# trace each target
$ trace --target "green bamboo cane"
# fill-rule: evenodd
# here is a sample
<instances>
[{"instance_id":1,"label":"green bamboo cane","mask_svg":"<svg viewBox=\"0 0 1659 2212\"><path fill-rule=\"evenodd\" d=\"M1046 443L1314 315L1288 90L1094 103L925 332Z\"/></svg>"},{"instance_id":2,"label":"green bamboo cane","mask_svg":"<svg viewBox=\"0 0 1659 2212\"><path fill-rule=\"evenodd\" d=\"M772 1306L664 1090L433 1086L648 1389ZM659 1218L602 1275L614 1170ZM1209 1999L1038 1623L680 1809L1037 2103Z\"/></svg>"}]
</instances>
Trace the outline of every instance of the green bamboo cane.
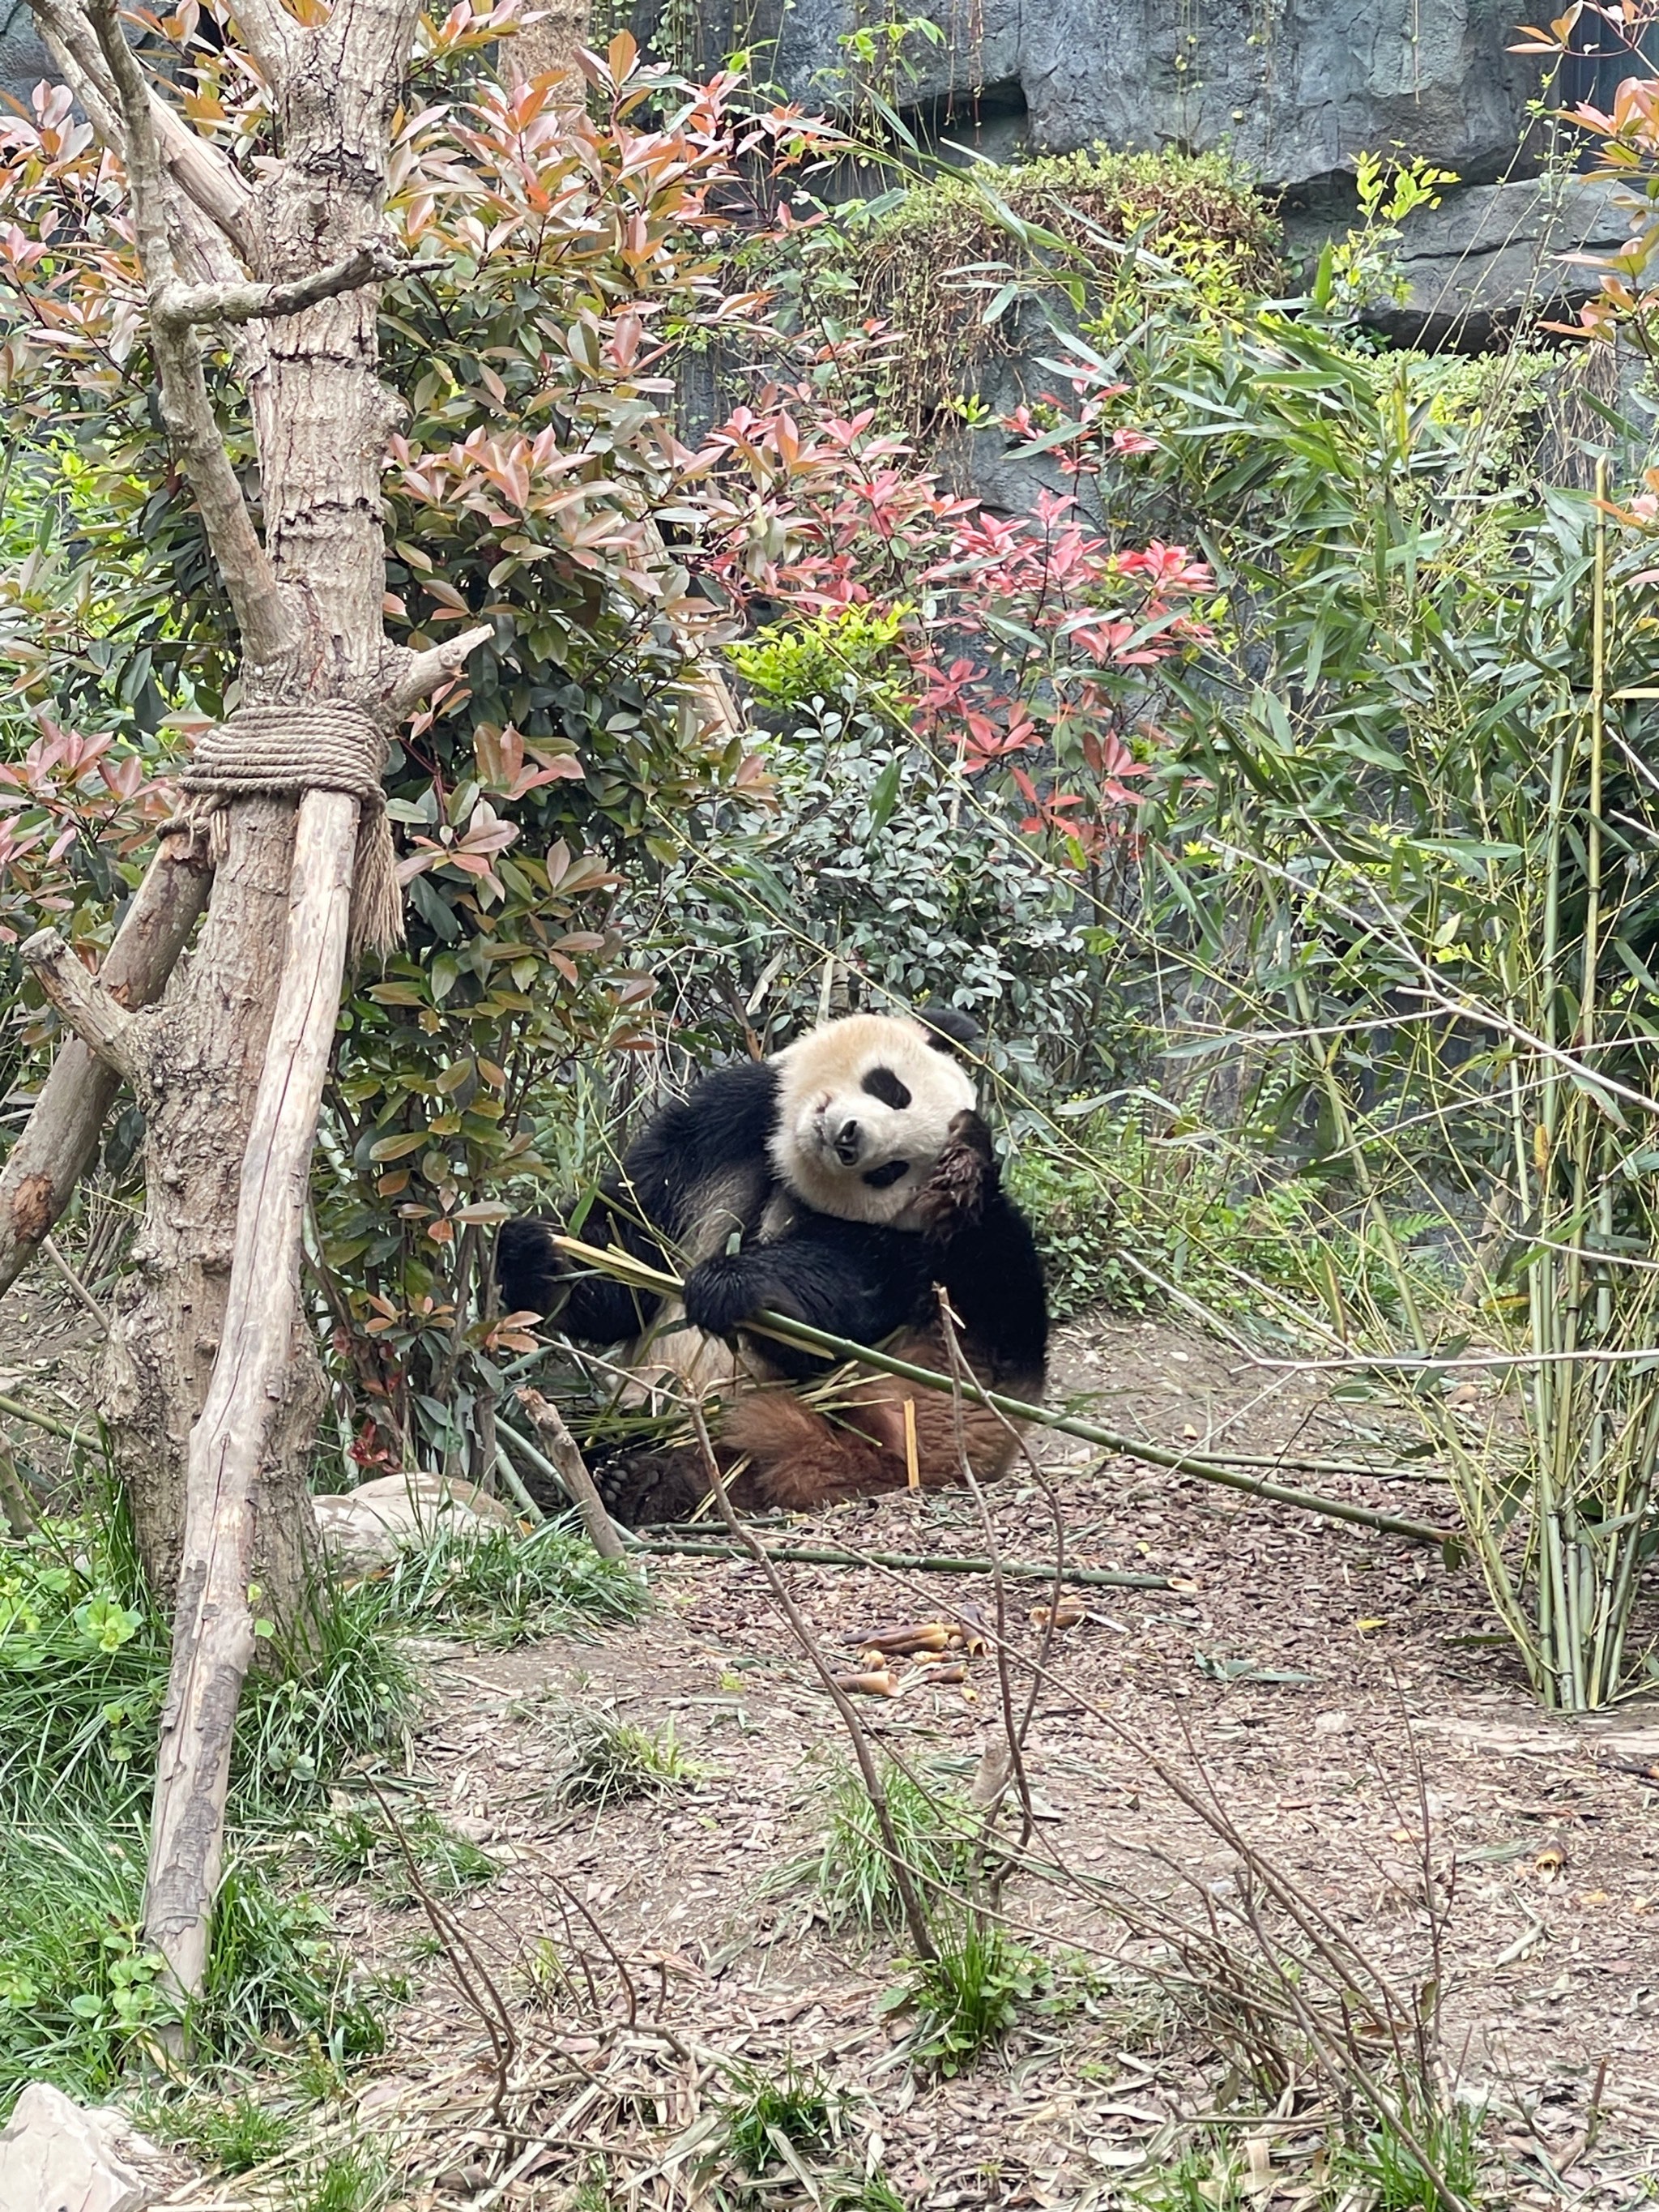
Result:
<instances>
[{"instance_id":1,"label":"green bamboo cane","mask_svg":"<svg viewBox=\"0 0 1659 2212\"><path fill-rule=\"evenodd\" d=\"M988 1390L775 1313L762 1310L744 1325L754 1333L833 1354L840 1361L860 1364L945 1395L959 1395L1019 1422L1039 1425L1121 1455L1261 1498L1442 1548L1456 1542L1458 1533L1273 1483L1119 1434L1096 1424ZM556 1249L620 1281L666 1297L679 1297L684 1286L678 1279L611 1248L596 1248L568 1236L554 1236Z\"/></svg>"}]
</instances>

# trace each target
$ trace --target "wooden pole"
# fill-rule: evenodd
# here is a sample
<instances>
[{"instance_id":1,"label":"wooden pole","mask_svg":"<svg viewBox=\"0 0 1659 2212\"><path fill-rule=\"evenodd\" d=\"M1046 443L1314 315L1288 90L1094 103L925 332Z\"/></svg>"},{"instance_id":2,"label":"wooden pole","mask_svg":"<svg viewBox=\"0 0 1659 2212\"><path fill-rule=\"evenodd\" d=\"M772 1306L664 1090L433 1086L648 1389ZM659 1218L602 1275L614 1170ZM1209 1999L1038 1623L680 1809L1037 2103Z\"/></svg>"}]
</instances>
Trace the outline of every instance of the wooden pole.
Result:
<instances>
[{"instance_id":1,"label":"wooden pole","mask_svg":"<svg viewBox=\"0 0 1659 2212\"><path fill-rule=\"evenodd\" d=\"M94 1157L100 1133L121 1084L119 1071L76 1036L64 1041L0 1177L0 1296L33 1261ZM166 840L141 883L100 968L99 980L108 994L129 1011L150 1005L161 997L204 902L210 877L200 866L175 857L173 841Z\"/></svg>"},{"instance_id":2,"label":"wooden pole","mask_svg":"<svg viewBox=\"0 0 1659 2212\"><path fill-rule=\"evenodd\" d=\"M578 1510L595 1552L606 1559L623 1559L627 1553L576 1442L556 1406L532 1388L522 1385L516 1395L547 1449L548 1458Z\"/></svg>"},{"instance_id":3,"label":"wooden pole","mask_svg":"<svg viewBox=\"0 0 1659 2212\"><path fill-rule=\"evenodd\" d=\"M161 1954L174 1987L186 1996L200 1991L205 1969L210 1916L221 1873L225 1806L237 1705L256 1644L249 1589L254 1532L254 1493L270 1425L281 1405L296 1322L301 1224L320 1097L335 1034L348 934L357 807L347 795L319 791L306 794L298 811L285 958L244 1162L222 1346L204 1409L189 1439L183 1558L169 1686L161 1722L144 1912L145 1937Z\"/></svg>"}]
</instances>

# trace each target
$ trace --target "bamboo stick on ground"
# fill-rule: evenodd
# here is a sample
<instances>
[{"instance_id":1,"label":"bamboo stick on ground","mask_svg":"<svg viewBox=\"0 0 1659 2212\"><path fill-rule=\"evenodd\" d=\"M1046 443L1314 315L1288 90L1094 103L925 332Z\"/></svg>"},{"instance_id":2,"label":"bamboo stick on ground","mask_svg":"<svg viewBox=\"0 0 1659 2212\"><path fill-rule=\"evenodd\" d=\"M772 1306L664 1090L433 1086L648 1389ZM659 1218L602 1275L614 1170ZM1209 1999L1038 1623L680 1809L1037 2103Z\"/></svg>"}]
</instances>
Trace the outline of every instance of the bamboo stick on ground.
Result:
<instances>
[{"instance_id":1,"label":"bamboo stick on ground","mask_svg":"<svg viewBox=\"0 0 1659 2212\"><path fill-rule=\"evenodd\" d=\"M993 1573L995 1565L990 1558L965 1558L880 1552L856 1553L830 1547L767 1545L765 1556L775 1561L857 1567L870 1565L901 1571L965 1575ZM1058 1578L1066 1583L1093 1587L1166 1590L1173 1587L1170 1578L1160 1575L1068 1567L1061 1569ZM716 1540L662 1538L648 1533L635 1539L637 1550L667 1554L740 1559L752 1555L747 1548ZM1054 1565L1002 1561L1001 1572L1017 1577L1052 1582L1057 1578Z\"/></svg>"},{"instance_id":2,"label":"bamboo stick on ground","mask_svg":"<svg viewBox=\"0 0 1659 2212\"><path fill-rule=\"evenodd\" d=\"M744 1326L755 1333L824 1351L841 1359L896 1376L935 1391L951 1394L959 1388L963 1396L1018 1420L1048 1428L1110 1451L1263 1499L1438 1547L1456 1540L1459 1533L1377 1511L1371 1508L1273 1483L1205 1460L1147 1443L1090 1422L962 1382L780 1315L763 1311ZM665 1297L679 1297L684 1286L677 1278L609 1248L596 1248L565 1235L552 1239L557 1249L602 1273Z\"/></svg>"}]
</instances>

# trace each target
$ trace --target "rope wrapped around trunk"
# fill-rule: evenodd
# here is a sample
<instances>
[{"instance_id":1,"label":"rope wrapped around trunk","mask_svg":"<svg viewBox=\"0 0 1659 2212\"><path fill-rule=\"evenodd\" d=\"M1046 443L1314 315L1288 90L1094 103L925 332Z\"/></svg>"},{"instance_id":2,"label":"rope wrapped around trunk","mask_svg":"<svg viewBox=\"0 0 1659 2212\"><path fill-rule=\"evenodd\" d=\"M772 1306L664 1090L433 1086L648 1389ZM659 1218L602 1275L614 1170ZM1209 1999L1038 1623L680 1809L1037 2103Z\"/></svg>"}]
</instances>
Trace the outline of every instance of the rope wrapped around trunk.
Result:
<instances>
[{"instance_id":1,"label":"rope wrapped around trunk","mask_svg":"<svg viewBox=\"0 0 1659 2212\"><path fill-rule=\"evenodd\" d=\"M353 957L365 949L386 955L404 943L402 901L382 782L389 742L387 732L366 710L337 701L242 706L198 738L190 767L179 781L185 801L161 833L183 836L216 867L228 848L228 801L249 795L298 797L307 790L323 789L347 794L360 802L350 918L350 949Z\"/></svg>"}]
</instances>

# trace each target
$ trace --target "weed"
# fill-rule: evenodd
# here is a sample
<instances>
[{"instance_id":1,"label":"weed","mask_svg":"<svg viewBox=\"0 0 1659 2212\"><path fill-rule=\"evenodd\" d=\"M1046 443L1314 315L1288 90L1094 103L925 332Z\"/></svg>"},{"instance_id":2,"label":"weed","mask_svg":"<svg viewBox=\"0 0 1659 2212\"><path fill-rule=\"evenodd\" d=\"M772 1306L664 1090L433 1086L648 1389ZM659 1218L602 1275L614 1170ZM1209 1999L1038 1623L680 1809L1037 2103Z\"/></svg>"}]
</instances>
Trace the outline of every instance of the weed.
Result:
<instances>
[{"instance_id":1,"label":"weed","mask_svg":"<svg viewBox=\"0 0 1659 2212\"><path fill-rule=\"evenodd\" d=\"M863 1780L854 1769L837 1764L820 1790L821 1845L816 1852L791 1863L777 1879L780 1886L811 1885L834 1926L853 1925L872 1933L902 1929L905 1916L892 1864ZM960 1893L969 1875L976 1823L970 1808L947 1790L930 1790L890 1762L882 1778L888 1814L898 1848L925 1900Z\"/></svg>"},{"instance_id":2,"label":"weed","mask_svg":"<svg viewBox=\"0 0 1659 2212\"><path fill-rule=\"evenodd\" d=\"M400 1744L419 1705L418 1682L403 1638L403 1625L383 1586L365 1584L348 1588L325 1585L316 1590L304 1625L280 1648L283 1671L251 1677L238 1717L233 1809L244 1819L286 1813L337 1778L353 1759Z\"/></svg>"},{"instance_id":3,"label":"weed","mask_svg":"<svg viewBox=\"0 0 1659 2212\"><path fill-rule=\"evenodd\" d=\"M96 2096L110 2087L131 2055L179 2021L177 2006L162 1983L161 1958L144 1943L139 1927L146 1849L142 1826L74 1814L51 1822L38 1819L0 1831L0 1889L8 1908L0 1942L0 2089L44 2076L73 2094ZM218 1895L205 1988L189 2025L206 2055L227 2058L278 2038L316 2037L342 2060L378 2051L385 2038L380 2017L392 1990L355 1975L315 1905L280 1897L246 1861L232 1859Z\"/></svg>"},{"instance_id":4,"label":"weed","mask_svg":"<svg viewBox=\"0 0 1659 2212\"><path fill-rule=\"evenodd\" d=\"M878 2172L835 2187L826 2200L831 2212L910 2212L910 2209L883 2173Z\"/></svg>"},{"instance_id":5,"label":"weed","mask_svg":"<svg viewBox=\"0 0 1659 2212\"><path fill-rule=\"evenodd\" d=\"M667 1794L701 1778L703 1770L679 1751L672 1724L659 1734L623 1721L609 1712L593 1711L574 1716L568 1730L568 1763L556 1788L561 1802L601 1810L626 1799Z\"/></svg>"},{"instance_id":6,"label":"weed","mask_svg":"<svg viewBox=\"0 0 1659 2212\"><path fill-rule=\"evenodd\" d=\"M244 2095L223 2101L193 2100L167 2113L165 2124L173 2141L185 2145L227 2174L240 2174L264 2163L284 2148L295 2130L292 2118L250 2096Z\"/></svg>"},{"instance_id":7,"label":"weed","mask_svg":"<svg viewBox=\"0 0 1659 2212\"><path fill-rule=\"evenodd\" d=\"M1155 2177L1129 2191L1129 2201L1145 2212L1237 2212L1246 2201L1241 2192L1238 2161L1230 2148L1206 2146L1189 2148L1172 2162L1159 2168Z\"/></svg>"},{"instance_id":8,"label":"weed","mask_svg":"<svg viewBox=\"0 0 1659 2212\"><path fill-rule=\"evenodd\" d=\"M1362 2148L1347 2154L1339 2163L1346 2175L1367 2189L1378 2212L1437 2212L1443 2201L1435 2180L1393 2125L1386 2124L1368 2132ZM1464 2203L1475 2203L1481 2168L1480 2140L1483 2113L1459 2102L1447 2106L1409 2114L1409 2128L1429 2162L1452 2195Z\"/></svg>"},{"instance_id":9,"label":"weed","mask_svg":"<svg viewBox=\"0 0 1659 2212\"><path fill-rule=\"evenodd\" d=\"M726 2101L722 2141L726 2153L745 2174L757 2178L777 2165L822 2156L834 2147L846 2099L813 2068L798 2068L791 2056L781 2077L746 2067L734 2069L729 2077L732 2093Z\"/></svg>"},{"instance_id":10,"label":"weed","mask_svg":"<svg viewBox=\"0 0 1659 2212\"><path fill-rule=\"evenodd\" d=\"M586 1540L562 1522L550 1520L527 1532L495 1524L476 1532L441 1525L428 1543L400 1553L380 1589L390 1613L404 1624L428 1632L438 1628L459 1631L495 1646L506 1646L556 1632L568 1633L636 1620L648 1601L647 1592L626 1562L600 1559Z\"/></svg>"},{"instance_id":11,"label":"weed","mask_svg":"<svg viewBox=\"0 0 1659 2212\"><path fill-rule=\"evenodd\" d=\"M948 2076L963 2071L1013 2029L1023 2012L1053 1988L1053 1971L1039 1954L1018 1943L997 1924L972 1913L939 1946L936 1958L912 1961L905 1980L884 1999L884 2010L912 2009L917 2023L912 2057L923 2066Z\"/></svg>"},{"instance_id":12,"label":"weed","mask_svg":"<svg viewBox=\"0 0 1659 2212\"><path fill-rule=\"evenodd\" d=\"M367 2146L353 2145L332 2153L306 2174L289 2199L289 2212L368 2212L386 2195L390 2179L384 2160Z\"/></svg>"},{"instance_id":13,"label":"weed","mask_svg":"<svg viewBox=\"0 0 1659 2212\"><path fill-rule=\"evenodd\" d=\"M369 1883L384 1897L404 1898L410 1893L405 1852L414 1856L425 1885L440 1895L453 1895L492 1879L497 1869L495 1860L424 1807L399 1820L395 1837L381 1813L355 1806L326 1822L314 1835L313 1847L319 1880L335 1884Z\"/></svg>"}]
</instances>

